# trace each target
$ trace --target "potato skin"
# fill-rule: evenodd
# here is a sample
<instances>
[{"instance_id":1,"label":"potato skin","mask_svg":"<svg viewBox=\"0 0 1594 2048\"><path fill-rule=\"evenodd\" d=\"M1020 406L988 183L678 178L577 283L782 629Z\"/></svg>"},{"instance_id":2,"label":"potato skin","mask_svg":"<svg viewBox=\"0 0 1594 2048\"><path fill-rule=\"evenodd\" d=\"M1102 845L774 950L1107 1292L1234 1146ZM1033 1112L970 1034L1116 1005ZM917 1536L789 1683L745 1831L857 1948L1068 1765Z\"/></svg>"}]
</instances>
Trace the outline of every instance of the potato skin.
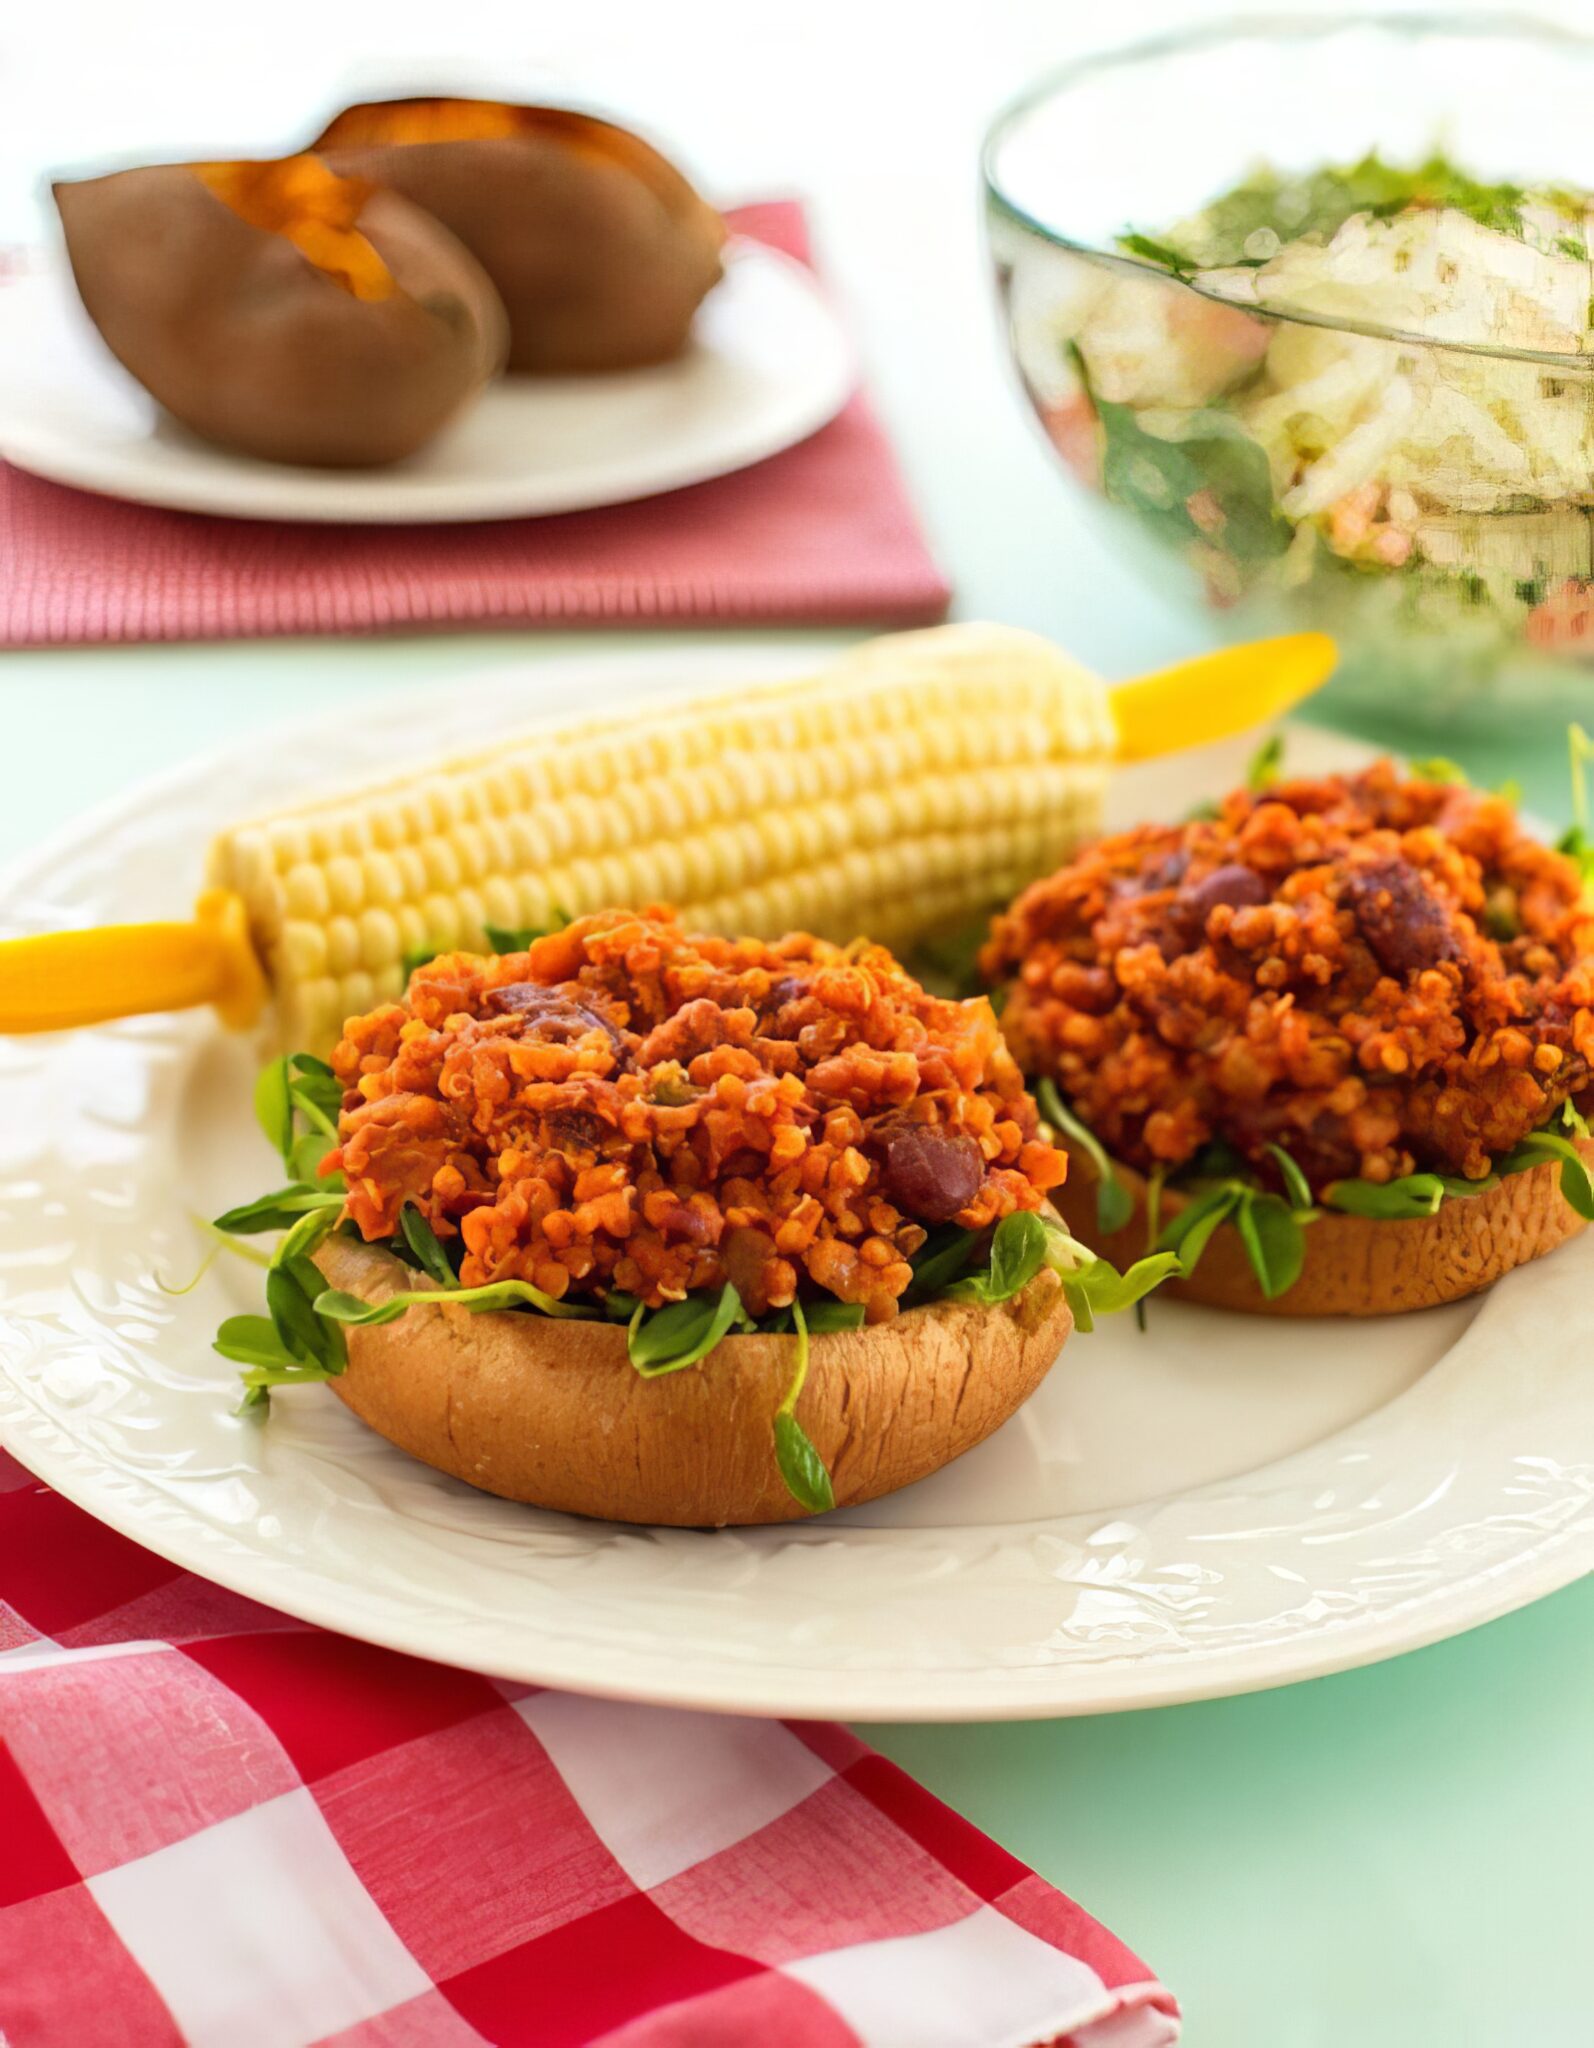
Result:
<instances>
[{"instance_id":1,"label":"potato skin","mask_svg":"<svg viewBox=\"0 0 1594 2048\"><path fill-rule=\"evenodd\" d=\"M212 193L187 165L143 168L54 186L73 274L84 305L111 351L164 408L205 439L270 461L336 467L374 466L401 459L424 445L498 372L507 348L507 318L488 277L448 231L397 195L375 190L360 209L359 228L384 259L397 287L387 298L362 301L313 267L286 238L254 227Z\"/></svg>"},{"instance_id":2,"label":"potato skin","mask_svg":"<svg viewBox=\"0 0 1594 2048\"><path fill-rule=\"evenodd\" d=\"M1369 1316L1400 1313L1454 1302L1486 1288L1518 1266L1552 1251L1587 1227L1559 1192L1559 1165L1548 1163L1505 1179L1483 1194L1445 1203L1430 1217L1383 1221L1323 1209L1305 1228L1306 1258L1296 1285L1271 1302L1262 1294L1236 1229L1226 1223L1214 1233L1191 1277L1165 1282L1164 1291L1186 1300L1246 1313L1286 1317ZM1073 1150L1068 1179L1051 1197L1074 1236L1121 1267L1144 1254L1147 1238L1145 1178L1119 1164L1115 1173L1136 1204L1131 1221L1117 1232L1104 1234L1096 1227L1094 1174L1086 1157ZM1160 1211L1165 1222L1185 1206L1185 1196L1165 1190ZM1594 1141L1581 1141L1577 1149L1594 1166Z\"/></svg>"},{"instance_id":3,"label":"potato skin","mask_svg":"<svg viewBox=\"0 0 1594 2048\"><path fill-rule=\"evenodd\" d=\"M445 223L486 268L509 311L511 372L551 374L620 370L669 360L684 349L697 307L722 274L723 220L668 161L630 132L582 114L551 108L514 108L522 133L455 140L403 142L381 140L382 106L345 109L312 147L340 172L359 175L403 194Z\"/></svg>"},{"instance_id":4,"label":"potato skin","mask_svg":"<svg viewBox=\"0 0 1594 2048\"><path fill-rule=\"evenodd\" d=\"M625 1329L616 1324L418 1306L389 1326L348 1330L348 1370L328 1384L357 1416L408 1454L496 1495L556 1510L622 1522L694 1527L779 1523L804 1517L775 1466L771 1422L792 1376L794 1338L734 1336L698 1365L648 1381L628 1364ZM830 1469L838 1507L865 1502L926 1476L987 1437L1035 1391L1073 1326L1056 1274L1044 1268L1021 1297L996 1309L941 1301L872 1329L815 1336L798 1418ZM334 1236L314 1256L330 1284L372 1300L429 1283L379 1247Z\"/></svg>"}]
</instances>

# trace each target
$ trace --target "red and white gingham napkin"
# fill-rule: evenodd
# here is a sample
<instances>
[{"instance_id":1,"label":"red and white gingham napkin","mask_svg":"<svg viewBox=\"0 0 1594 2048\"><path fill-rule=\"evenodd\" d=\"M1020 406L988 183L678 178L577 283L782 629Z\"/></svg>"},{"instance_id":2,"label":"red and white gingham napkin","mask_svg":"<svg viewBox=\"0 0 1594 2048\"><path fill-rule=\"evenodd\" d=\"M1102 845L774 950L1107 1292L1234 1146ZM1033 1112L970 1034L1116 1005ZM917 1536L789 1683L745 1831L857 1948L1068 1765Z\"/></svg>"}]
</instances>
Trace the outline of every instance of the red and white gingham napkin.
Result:
<instances>
[{"instance_id":1,"label":"red and white gingham napkin","mask_svg":"<svg viewBox=\"0 0 1594 2048\"><path fill-rule=\"evenodd\" d=\"M0 2039L10 2048L396 2048L751 2048L1162 2048L1178 2036L1177 2005L1131 1952L1071 1902L839 1726L736 1719L604 1702L491 1681L309 1628L188 1575L104 1528L0 1454Z\"/></svg>"}]
</instances>

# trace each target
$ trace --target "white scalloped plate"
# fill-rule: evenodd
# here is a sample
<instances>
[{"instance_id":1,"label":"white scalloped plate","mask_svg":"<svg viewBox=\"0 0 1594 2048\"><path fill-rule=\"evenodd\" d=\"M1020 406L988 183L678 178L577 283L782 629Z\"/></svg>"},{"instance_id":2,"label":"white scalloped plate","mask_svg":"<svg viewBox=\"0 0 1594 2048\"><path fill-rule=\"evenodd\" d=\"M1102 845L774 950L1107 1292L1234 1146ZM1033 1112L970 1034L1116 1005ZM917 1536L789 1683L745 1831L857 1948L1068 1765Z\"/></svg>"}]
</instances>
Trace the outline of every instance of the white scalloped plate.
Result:
<instances>
[{"instance_id":1,"label":"white scalloped plate","mask_svg":"<svg viewBox=\"0 0 1594 2048\"><path fill-rule=\"evenodd\" d=\"M326 470L260 461L202 442L166 415L106 350L82 309L63 259L14 280L0 297L0 456L37 475L109 496L195 512L255 519L350 523L462 522L553 514L635 500L736 471L801 441L827 423L844 405L857 376L850 344L812 273L794 259L748 238L735 238L727 251L726 277L703 304L687 351L669 363L605 375L500 379L431 444L401 463L367 470Z\"/></svg>"},{"instance_id":2,"label":"white scalloped plate","mask_svg":"<svg viewBox=\"0 0 1594 2048\"><path fill-rule=\"evenodd\" d=\"M274 1164L249 1115L250 1046L193 1015L0 1045L0 1438L41 1477L124 1533L185 1566L296 1615L404 1650L521 1679L651 1701L768 1713L948 1719L1092 1712L1221 1695L1326 1673L1438 1640L1541 1596L1594 1565L1593 1233L1503 1282L1483 1303L1369 1324L1275 1324L1154 1302L1145 1335L1126 1317L1072 1341L1040 1394L993 1440L940 1475L888 1501L799 1528L719 1534L623 1529L517 1508L435 1475L383 1444L318 1388L279 1396L268 1424L234 1418L232 1372L208 1348L217 1320L249 1303L256 1270L225 1259L191 1295L167 1297L154 1276L187 1277L200 1249L190 1221L268 1183ZM363 770L471 728L487 734L579 695L584 703L748 670L745 654L676 650L542 662L375 723L366 709L184 769L76 829L0 887L0 927L15 930L179 911L189 899L209 831L229 814L300 790L307 758ZM1164 813L1228 782L1247 749L1233 746L1120 777L1116 816ZM1291 755L1305 769L1358 750L1303 730Z\"/></svg>"}]
</instances>

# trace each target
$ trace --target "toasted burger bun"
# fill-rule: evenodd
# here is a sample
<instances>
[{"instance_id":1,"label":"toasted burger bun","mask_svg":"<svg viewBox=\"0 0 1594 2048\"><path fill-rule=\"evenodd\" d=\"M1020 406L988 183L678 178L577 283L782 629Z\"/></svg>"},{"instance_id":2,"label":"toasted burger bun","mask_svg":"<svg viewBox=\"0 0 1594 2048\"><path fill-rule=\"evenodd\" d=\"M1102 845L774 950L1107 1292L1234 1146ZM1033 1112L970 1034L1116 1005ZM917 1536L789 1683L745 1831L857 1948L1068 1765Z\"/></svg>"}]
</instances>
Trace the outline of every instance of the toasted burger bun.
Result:
<instances>
[{"instance_id":1,"label":"toasted burger bun","mask_svg":"<svg viewBox=\"0 0 1594 2048\"><path fill-rule=\"evenodd\" d=\"M1444 1201L1433 1216L1381 1221L1323 1209L1305 1228L1306 1257L1295 1286L1271 1301L1263 1295L1236 1229L1226 1222L1212 1235L1191 1277L1165 1282L1166 1291L1184 1299L1247 1313L1292 1317L1385 1315L1450 1303L1484 1289L1511 1270L1557 1248L1586 1226L1559 1191L1559 1164L1551 1162L1509 1177L1480 1195ZM1136 1204L1132 1220L1117 1232L1103 1234L1096 1224L1096 1180L1088 1159L1073 1150L1068 1179L1051 1197L1074 1236L1121 1267L1144 1254L1147 1245L1146 1180L1130 1168L1115 1164L1115 1175ZM1164 1225L1186 1205L1186 1196L1164 1189L1160 1213ZM1594 1140L1577 1146L1585 1160L1594 1165Z\"/></svg>"},{"instance_id":2,"label":"toasted burger bun","mask_svg":"<svg viewBox=\"0 0 1594 2048\"><path fill-rule=\"evenodd\" d=\"M348 1366L330 1386L361 1420L413 1457L491 1493L555 1510L617 1521L695 1527L785 1522L804 1516L776 1468L771 1424L794 1371L794 1337L733 1335L695 1366L647 1381L629 1364L623 1325L418 1305L390 1325L347 1329ZM837 1507L862 1503L925 1477L989 1436L1036 1390L1073 1326L1058 1276L1044 1268L1018 1298L995 1309L942 1300L872 1328L816 1336L797 1418L830 1470ZM380 1248L333 1236L314 1255L330 1285L372 1301L433 1284Z\"/></svg>"}]
</instances>

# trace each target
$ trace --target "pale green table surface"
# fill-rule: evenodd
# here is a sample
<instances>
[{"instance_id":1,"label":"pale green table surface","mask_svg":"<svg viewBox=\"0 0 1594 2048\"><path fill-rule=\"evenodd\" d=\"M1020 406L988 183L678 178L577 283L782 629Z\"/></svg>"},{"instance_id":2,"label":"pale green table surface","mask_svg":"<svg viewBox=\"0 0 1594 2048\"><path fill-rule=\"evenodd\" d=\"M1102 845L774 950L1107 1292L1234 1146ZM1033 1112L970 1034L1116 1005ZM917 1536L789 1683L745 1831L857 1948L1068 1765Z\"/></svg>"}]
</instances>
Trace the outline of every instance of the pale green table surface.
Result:
<instances>
[{"instance_id":1,"label":"pale green table surface","mask_svg":"<svg viewBox=\"0 0 1594 2048\"><path fill-rule=\"evenodd\" d=\"M874 1727L864 1733L918 1778L1111 1925L1182 1995L1193 2048L1543 2048L1594 2041L1594 1997L1586 1969L1594 1823L1594 1586L1587 1581L1527 1611L1400 1661L1264 1695L1115 1717L1005 1725ZM8 756L0 814L0 861L176 756L308 714L339 704L378 706L393 687L455 682L480 666L624 644L612 636L471 635L370 643L305 643L41 653L0 658ZM1190 624L1156 611L1087 551L1069 581L1103 580L1108 598L1081 631L1043 603L1027 613L1116 674L1190 644ZM1551 736L1456 751L1490 781L1517 774L1530 802L1557 819L1565 812L1564 752Z\"/></svg>"}]
</instances>

